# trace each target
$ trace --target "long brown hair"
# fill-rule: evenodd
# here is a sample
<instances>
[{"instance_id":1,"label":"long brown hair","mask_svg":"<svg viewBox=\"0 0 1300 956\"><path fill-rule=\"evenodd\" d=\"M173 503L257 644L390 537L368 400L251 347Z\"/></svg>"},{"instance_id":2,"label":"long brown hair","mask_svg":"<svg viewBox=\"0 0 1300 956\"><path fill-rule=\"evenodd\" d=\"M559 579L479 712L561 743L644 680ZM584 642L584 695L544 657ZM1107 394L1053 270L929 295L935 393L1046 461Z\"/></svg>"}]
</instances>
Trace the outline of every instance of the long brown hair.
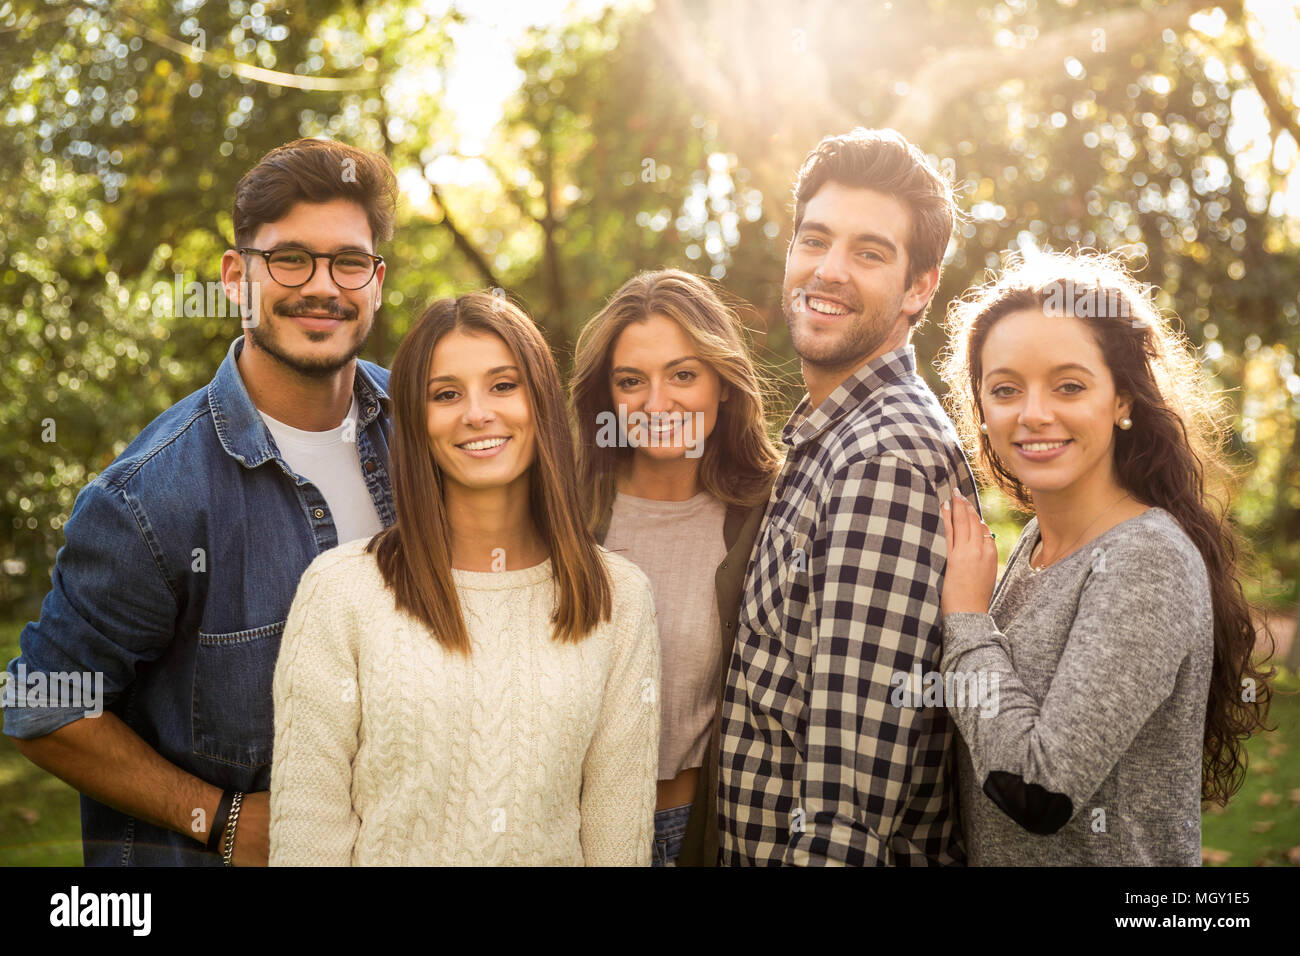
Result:
<instances>
[{"instance_id":1,"label":"long brown hair","mask_svg":"<svg viewBox=\"0 0 1300 956\"><path fill-rule=\"evenodd\" d=\"M984 415L979 401L983 345L992 326L1005 315L1024 310L1073 315L1088 326L1103 355L1117 392L1132 395L1131 430L1115 430L1114 466L1120 485L1140 501L1169 511L1195 544L1207 567L1214 614L1214 658L1205 725L1202 798L1225 804L1244 782L1247 758L1243 742L1258 729L1264 729L1271 692L1269 677L1255 665L1256 630L1238 576L1238 553L1247 547L1234 531L1228 507L1236 477L1226 459L1227 413L1224 398L1210 388L1186 338L1152 302L1149 293L1117 262L1098 253L1070 255L1042 252L1029 259L1012 259L1001 276L952 304L947 321L948 344L941 359L941 373L949 387L947 403L967 447L978 447L977 470L983 479L996 485L1024 512L1034 511L1030 493L1000 459L979 427ZM1257 688L1252 700L1242 700L1245 686Z\"/></svg>"},{"instance_id":2,"label":"long brown hair","mask_svg":"<svg viewBox=\"0 0 1300 956\"><path fill-rule=\"evenodd\" d=\"M600 416L614 411L610 379L612 352L619 336L627 326L658 313L676 322L692 341L697 354L730 386L730 398L719 405L717 422L700 458L699 481L706 491L727 504L754 505L764 502L773 475L779 467L779 455L767 433L764 394L744 339L744 328L734 310L726 305L708 282L688 272L673 269L642 273L627 281L612 297L606 307L583 327L576 344L575 369L570 386L570 400L576 433L579 484L588 498L588 521L594 528L613 501L618 467L635 452L630 447L600 447L596 440Z\"/></svg>"},{"instance_id":3,"label":"long brown hair","mask_svg":"<svg viewBox=\"0 0 1300 956\"><path fill-rule=\"evenodd\" d=\"M505 298L482 292L476 292L432 303L401 342L392 367L389 386L393 407L390 464L396 523L370 540L367 551L374 552L385 582L394 593L397 607L423 622L446 649L468 654L471 647L451 569L451 529L443 498L443 476L431 449L427 429L427 381L435 348L443 337L454 331L495 335L502 339L518 361L536 433L534 460L530 467L530 506L533 519L549 550L558 598L552 617L554 640L578 642L612 612L612 585L592 535L583 521L563 391L553 356L540 331L522 310Z\"/></svg>"}]
</instances>

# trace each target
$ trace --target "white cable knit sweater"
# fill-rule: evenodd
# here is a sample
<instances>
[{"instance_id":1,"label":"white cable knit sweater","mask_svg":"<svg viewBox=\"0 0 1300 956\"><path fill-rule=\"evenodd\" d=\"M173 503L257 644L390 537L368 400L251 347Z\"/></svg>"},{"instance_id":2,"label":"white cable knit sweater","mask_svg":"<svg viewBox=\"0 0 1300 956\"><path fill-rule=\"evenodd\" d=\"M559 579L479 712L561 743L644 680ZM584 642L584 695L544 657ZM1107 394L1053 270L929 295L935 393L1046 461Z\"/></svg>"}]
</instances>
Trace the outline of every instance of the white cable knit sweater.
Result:
<instances>
[{"instance_id":1,"label":"white cable knit sweater","mask_svg":"<svg viewBox=\"0 0 1300 956\"><path fill-rule=\"evenodd\" d=\"M473 650L469 657L446 652L423 625L397 608L363 540L324 552L304 572L287 621L274 678L275 733L270 796L270 864L280 865L648 865L654 828L659 719L659 647L653 597L647 577L628 560L601 550L613 584L613 615L578 644L558 643L549 635L554 593L550 560L531 568L496 573L453 570Z\"/></svg>"}]
</instances>

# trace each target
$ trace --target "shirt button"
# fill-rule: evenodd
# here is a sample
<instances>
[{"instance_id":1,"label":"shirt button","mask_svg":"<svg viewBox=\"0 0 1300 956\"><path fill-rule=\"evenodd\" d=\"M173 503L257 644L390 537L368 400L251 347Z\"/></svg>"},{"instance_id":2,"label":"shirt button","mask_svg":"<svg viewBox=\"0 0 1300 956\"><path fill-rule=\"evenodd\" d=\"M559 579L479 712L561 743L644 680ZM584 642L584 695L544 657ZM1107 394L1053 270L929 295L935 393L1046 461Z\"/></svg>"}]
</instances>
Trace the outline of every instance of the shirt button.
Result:
<instances>
[{"instance_id":1,"label":"shirt button","mask_svg":"<svg viewBox=\"0 0 1300 956\"><path fill-rule=\"evenodd\" d=\"M373 473L376 468L374 461L368 460L365 464L365 471L368 473Z\"/></svg>"},{"instance_id":2,"label":"shirt button","mask_svg":"<svg viewBox=\"0 0 1300 956\"><path fill-rule=\"evenodd\" d=\"M731 630L733 626L732 622L728 621L725 626L727 630Z\"/></svg>"},{"instance_id":3,"label":"shirt button","mask_svg":"<svg viewBox=\"0 0 1300 956\"><path fill-rule=\"evenodd\" d=\"M721 570L726 570L728 567L728 562L724 561L721 566Z\"/></svg>"},{"instance_id":4,"label":"shirt button","mask_svg":"<svg viewBox=\"0 0 1300 956\"><path fill-rule=\"evenodd\" d=\"M315 518L322 519L325 515L324 509L316 508L313 513Z\"/></svg>"}]
</instances>

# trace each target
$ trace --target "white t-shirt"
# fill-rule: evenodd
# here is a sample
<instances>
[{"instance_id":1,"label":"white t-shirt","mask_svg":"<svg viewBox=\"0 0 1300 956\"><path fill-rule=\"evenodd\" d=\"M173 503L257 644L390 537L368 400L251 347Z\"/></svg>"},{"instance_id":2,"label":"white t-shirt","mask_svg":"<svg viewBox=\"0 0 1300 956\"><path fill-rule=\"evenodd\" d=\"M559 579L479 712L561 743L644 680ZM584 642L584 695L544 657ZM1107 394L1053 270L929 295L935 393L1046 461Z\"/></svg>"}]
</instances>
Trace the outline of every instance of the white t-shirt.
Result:
<instances>
[{"instance_id":1,"label":"white t-shirt","mask_svg":"<svg viewBox=\"0 0 1300 956\"><path fill-rule=\"evenodd\" d=\"M341 425L326 431L304 431L284 424L258 410L270 430L283 459L296 474L308 479L323 495L335 525L339 544L361 538L367 538L382 530L383 526L364 481L356 440L358 415L358 404L354 394L351 406Z\"/></svg>"}]
</instances>

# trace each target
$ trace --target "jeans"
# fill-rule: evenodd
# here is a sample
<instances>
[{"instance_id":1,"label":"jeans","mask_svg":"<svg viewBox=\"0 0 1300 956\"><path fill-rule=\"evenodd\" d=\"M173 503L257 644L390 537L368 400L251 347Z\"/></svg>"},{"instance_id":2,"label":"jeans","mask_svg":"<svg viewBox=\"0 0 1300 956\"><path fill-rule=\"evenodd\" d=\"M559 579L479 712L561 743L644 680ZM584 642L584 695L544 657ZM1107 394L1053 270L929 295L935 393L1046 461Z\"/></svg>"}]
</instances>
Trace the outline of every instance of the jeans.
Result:
<instances>
[{"instance_id":1,"label":"jeans","mask_svg":"<svg viewBox=\"0 0 1300 956\"><path fill-rule=\"evenodd\" d=\"M655 832L652 856L652 866L657 867L676 866L676 861L681 849L691 810L691 804L681 806L655 812Z\"/></svg>"}]
</instances>

